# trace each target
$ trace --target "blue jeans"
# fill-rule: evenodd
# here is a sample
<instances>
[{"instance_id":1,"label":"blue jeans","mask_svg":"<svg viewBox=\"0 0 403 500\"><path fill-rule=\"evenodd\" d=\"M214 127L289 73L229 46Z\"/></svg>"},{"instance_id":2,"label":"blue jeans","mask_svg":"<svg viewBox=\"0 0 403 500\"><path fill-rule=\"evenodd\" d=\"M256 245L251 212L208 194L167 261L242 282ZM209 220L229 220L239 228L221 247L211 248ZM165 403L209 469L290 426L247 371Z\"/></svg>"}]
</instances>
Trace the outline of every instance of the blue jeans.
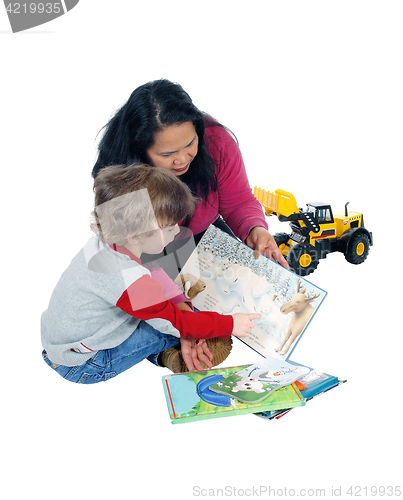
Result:
<instances>
[{"instance_id":1,"label":"blue jeans","mask_svg":"<svg viewBox=\"0 0 403 500\"><path fill-rule=\"evenodd\" d=\"M159 353L160 353L171 347L178 347L180 344L179 338L173 336L164 334L155 329L146 322L141 321L138 327L129 338L121 344L114 348L98 351L95 355L82 365L72 367L60 365L55 368L44 350L42 354L44 359L47 364L65 379L73 382L80 383L90 384L108 380L125 371L141 361L147 359L158 366L160 366L157 360Z\"/></svg>"}]
</instances>

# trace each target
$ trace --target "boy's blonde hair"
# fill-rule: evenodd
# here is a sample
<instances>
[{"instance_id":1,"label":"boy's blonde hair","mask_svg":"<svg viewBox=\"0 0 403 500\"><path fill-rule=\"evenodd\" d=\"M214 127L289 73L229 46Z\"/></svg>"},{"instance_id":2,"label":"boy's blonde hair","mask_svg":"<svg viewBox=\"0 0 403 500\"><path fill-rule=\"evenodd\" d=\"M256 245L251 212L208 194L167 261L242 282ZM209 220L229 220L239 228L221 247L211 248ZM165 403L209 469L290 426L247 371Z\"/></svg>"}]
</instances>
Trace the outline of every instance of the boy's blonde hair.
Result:
<instances>
[{"instance_id":1,"label":"boy's blonde hair","mask_svg":"<svg viewBox=\"0 0 403 500\"><path fill-rule=\"evenodd\" d=\"M141 164L126 166L117 165L104 168L99 172L94 182L95 198L95 209L92 213L93 219L90 227L102 242L109 244L125 245L129 236L138 236L152 233L159 228L175 225L193 213L195 208L195 201L188 187L169 171L165 169Z\"/></svg>"}]
</instances>

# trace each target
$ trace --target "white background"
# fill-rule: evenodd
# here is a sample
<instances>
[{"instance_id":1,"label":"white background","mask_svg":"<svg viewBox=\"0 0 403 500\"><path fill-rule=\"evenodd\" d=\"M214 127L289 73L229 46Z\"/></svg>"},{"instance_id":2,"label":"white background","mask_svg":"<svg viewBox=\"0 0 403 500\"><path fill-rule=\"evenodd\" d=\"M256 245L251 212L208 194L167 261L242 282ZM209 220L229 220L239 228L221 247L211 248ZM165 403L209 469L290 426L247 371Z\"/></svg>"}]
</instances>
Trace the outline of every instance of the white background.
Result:
<instances>
[{"instance_id":1,"label":"white background","mask_svg":"<svg viewBox=\"0 0 403 500\"><path fill-rule=\"evenodd\" d=\"M2 313L2 479L0 483L8 498L142 498L149 494L169 499L191 499L198 493L212 494L228 486L240 496L253 487L269 486L282 496L302 493L311 496L316 488L325 488L328 497L351 486L396 486L401 484L401 298L402 294L401 237L402 97L402 5L392 1L298 1L276 2L223 0L151 2L123 0L83 0L65 16L26 32L12 35L5 10L0 8L1 78L0 82ZM90 235L88 224L92 203L92 181L90 173L96 154L96 134L138 85L162 77L181 83L196 105L228 126L237 135L251 182L271 191L279 187L293 193L301 207L311 200L329 202L337 212L350 200L349 208L364 213L365 224L375 237L367 262L360 266L349 265L341 254L330 255L308 279L328 291L328 297L291 358L345 379L349 382L277 421L267 422L250 415L171 426L160 379L169 372L145 362L106 383L85 387L63 381L41 360L40 316L60 275ZM237 340L227 366L257 361L259 356ZM272 232L288 230L288 226L269 219Z\"/></svg>"}]
</instances>

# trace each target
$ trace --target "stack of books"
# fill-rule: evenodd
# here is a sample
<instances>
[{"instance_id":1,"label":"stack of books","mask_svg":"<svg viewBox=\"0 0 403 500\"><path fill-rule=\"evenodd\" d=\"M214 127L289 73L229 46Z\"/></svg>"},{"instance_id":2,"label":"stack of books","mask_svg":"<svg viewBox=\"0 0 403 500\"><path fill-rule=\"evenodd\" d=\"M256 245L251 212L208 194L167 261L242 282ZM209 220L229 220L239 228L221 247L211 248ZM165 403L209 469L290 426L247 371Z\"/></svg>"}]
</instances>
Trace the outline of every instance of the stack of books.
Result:
<instances>
[{"instance_id":1,"label":"stack of books","mask_svg":"<svg viewBox=\"0 0 403 500\"><path fill-rule=\"evenodd\" d=\"M281 361L274 358L265 358L262 362L250 365L191 372L168 375L163 377L163 385L167 404L172 424L189 422L206 419L254 413L261 417L269 420L281 417L293 408L303 406L312 398L337 386L343 382L336 377L316 371L295 363Z\"/></svg>"}]
</instances>

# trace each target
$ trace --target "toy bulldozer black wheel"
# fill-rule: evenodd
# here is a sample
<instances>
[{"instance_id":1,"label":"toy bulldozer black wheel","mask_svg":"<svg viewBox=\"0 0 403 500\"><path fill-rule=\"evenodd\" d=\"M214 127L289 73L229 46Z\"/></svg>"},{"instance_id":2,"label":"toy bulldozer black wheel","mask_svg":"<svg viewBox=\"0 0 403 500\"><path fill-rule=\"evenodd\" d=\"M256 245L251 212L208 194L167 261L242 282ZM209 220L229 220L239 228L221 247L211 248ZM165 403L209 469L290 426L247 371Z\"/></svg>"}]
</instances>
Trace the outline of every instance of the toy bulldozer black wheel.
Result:
<instances>
[{"instance_id":1,"label":"toy bulldozer black wheel","mask_svg":"<svg viewBox=\"0 0 403 500\"><path fill-rule=\"evenodd\" d=\"M297 274L301 276L305 276L313 272L317 268L319 261L316 250L314 246L309 244L298 244L294 246L289 250L287 261L291 269Z\"/></svg>"},{"instance_id":2,"label":"toy bulldozer black wheel","mask_svg":"<svg viewBox=\"0 0 403 500\"><path fill-rule=\"evenodd\" d=\"M290 236L286 233L281 232L283 233L275 233L273 237L283 256L287 257L289 247L287 244L290 238Z\"/></svg>"},{"instance_id":3,"label":"toy bulldozer black wheel","mask_svg":"<svg viewBox=\"0 0 403 500\"><path fill-rule=\"evenodd\" d=\"M345 257L348 262L354 264L361 264L367 257L369 251L370 245L370 240L368 236L364 233L354 233L351 237L350 241L348 242L347 249L345 253Z\"/></svg>"}]
</instances>

